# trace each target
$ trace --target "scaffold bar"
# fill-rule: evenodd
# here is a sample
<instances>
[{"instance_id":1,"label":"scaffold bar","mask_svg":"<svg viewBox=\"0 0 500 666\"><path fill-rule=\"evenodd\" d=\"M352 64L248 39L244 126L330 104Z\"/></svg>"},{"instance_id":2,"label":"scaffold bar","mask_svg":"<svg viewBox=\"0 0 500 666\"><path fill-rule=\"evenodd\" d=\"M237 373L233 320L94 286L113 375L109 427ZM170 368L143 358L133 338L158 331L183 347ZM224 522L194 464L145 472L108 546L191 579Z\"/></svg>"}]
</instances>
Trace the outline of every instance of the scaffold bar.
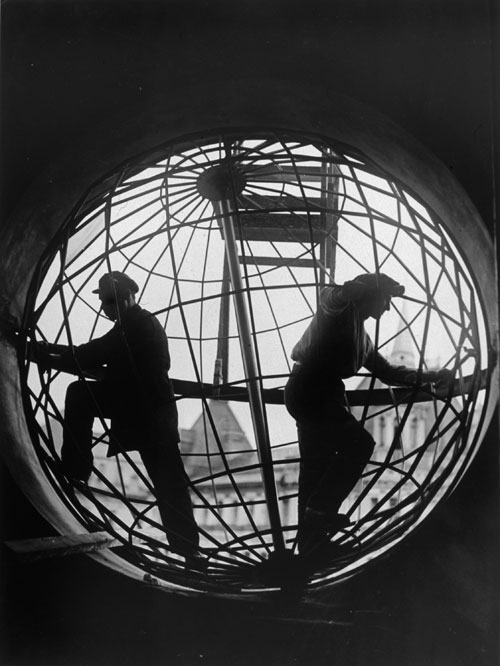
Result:
<instances>
[{"instance_id":1,"label":"scaffold bar","mask_svg":"<svg viewBox=\"0 0 500 666\"><path fill-rule=\"evenodd\" d=\"M262 474L271 531L276 552L284 550L285 546L278 505L278 498L273 470L271 450L264 412L264 406L261 393L259 377L246 300L239 265L239 259L235 233L234 229L235 219L231 206L230 200L224 199L218 202L224 236L226 253L231 281L233 286L235 310L243 362L246 376L249 401L254 431L259 457L262 467Z\"/></svg>"}]
</instances>

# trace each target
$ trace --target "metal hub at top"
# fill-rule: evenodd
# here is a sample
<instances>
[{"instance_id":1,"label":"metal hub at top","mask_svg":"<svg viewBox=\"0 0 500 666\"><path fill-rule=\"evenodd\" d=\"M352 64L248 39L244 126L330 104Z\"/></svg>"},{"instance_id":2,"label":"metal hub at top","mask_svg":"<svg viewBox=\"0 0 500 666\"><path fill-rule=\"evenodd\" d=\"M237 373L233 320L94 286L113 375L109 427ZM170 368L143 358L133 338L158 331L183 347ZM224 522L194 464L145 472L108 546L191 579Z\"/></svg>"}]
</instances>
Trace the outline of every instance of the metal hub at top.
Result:
<instances>
[{"instance_id":1,"label":"metal hub at top","mask_svg":"<svg viewBox=\"0 0 500 666\"><path fill-rule=\"evenodd\" d=\"M243 173L227 163L222 163L212 167L201 173L197 180L197 188L200 195L205 198L211 201L219 201L231 198L233 196L240 194L246 186L246 179Z\"/></svg>"}]
</instances>

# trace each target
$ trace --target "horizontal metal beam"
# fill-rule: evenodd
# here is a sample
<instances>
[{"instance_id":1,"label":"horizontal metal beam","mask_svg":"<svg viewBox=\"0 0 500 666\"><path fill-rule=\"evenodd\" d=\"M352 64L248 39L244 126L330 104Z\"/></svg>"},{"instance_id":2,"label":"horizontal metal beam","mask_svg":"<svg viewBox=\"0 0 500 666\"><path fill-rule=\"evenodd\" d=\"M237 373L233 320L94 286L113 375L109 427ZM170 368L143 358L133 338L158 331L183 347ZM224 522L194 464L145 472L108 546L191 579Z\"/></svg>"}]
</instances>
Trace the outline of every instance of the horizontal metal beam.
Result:
<instances>
[{"instance_id":1,"label":"horizontal metal beam","mask_svg":"<svg viewBox=\"0 0 500 666\"><path fill-rule=\"evenodd\" d=\"M401 388L365 390L346 390L347 401L350 406L386 406L384 405L430 402L433 398L433 394L430 390L423 387L418 389L406 388ZM214 387L210 384L204 383L199 384L191 381L172 379L175 393L185 398L197 398L201 397L240 402L248 402L248 390L244 387L225 384ZM262 396L265 404L284 404L284 390L280 388L262 389ZM460 381L455 381L451 390L450 397L458 397L471 391L474 381L473 377L469 376ZM480 380L480 388L486 388L488 379L488 371L482 370ZM442 398L448 400L448 394Z\"/></svg>"}]
</instances>

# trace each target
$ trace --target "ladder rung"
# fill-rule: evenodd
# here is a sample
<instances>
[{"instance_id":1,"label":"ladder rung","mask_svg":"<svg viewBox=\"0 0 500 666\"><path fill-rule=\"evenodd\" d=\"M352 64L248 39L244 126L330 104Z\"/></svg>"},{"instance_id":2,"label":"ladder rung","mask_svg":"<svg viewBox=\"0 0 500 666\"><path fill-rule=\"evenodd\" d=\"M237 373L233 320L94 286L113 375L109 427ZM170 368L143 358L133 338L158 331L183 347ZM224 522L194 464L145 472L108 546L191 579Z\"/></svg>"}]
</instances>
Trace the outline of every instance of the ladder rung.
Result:
<instances>
[{"instance_id":1,"label":"ladder rung","mask_svg":"<svg viewBox=\"0 0 500 666\"><path fill-rule=\"evenodd\" d=\"M279 257L264 257L247 255L249 256L239 256L239 262L246 265L269 266L279 266L302 267L306 267L308 268L313 267L319 263L309 258Z\"/></svg>"}]
</instances>

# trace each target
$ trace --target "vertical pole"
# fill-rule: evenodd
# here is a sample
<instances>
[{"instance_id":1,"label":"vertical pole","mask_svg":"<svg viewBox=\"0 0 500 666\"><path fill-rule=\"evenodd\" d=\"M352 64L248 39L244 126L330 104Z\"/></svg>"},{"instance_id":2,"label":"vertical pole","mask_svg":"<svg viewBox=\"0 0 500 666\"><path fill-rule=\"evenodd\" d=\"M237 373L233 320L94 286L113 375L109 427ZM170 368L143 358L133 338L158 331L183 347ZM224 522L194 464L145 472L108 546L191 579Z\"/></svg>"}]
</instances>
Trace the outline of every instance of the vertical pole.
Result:
<instances>
[{"instance_id":1,"label":"vertical pole","mask_svg":"<svg viewBox=\"0 0 500 666\"><path fill-rule=\"evenodd\" d=\"M227 373L229 354L229 345L228 341L229 335L230 297L228 293L230 289L230 278L228 266L227 252L224 257L222 285L221 308L220 306L219 323L218 338L216 358L220 363L220 370L219 375L220 383L225 384L227 381Z\"/></svg>"},{"instance_id":2,"label":"vertical pole","mask_svg":"<svg viewBox=\"0 0 500 666\"><path fill-rule=\"evenodd\" d=\"M275 482L270 445L264 414L264 408L260 390L256 359L250 324L249 315L240 271L238 251L234 228L235 219L230 199L222 199L216 204L220 212L230 278L234 291L234 302L244 368L247 379L247 385L253 425L261 468L272 537L275 551L283 551L285 547L278 505L278 496Z\"/></svg>"},{"instance_id":3,"label":"vertical pole","mask_svg":"<svg viewBox=\"0 0 500 666\"><path fill-rule=\"evenodd\" d=\"M326 212L325 213L325 230L328 235L325 241L325 266L330 269L330 283L335 283L336 255L336 249L338 237L338 213L331 212L338 203L339 170L337 165L327 162L325 166L324 180ZM330 151L330 157L334 156Z\"/></svg>"}]
</instances>

